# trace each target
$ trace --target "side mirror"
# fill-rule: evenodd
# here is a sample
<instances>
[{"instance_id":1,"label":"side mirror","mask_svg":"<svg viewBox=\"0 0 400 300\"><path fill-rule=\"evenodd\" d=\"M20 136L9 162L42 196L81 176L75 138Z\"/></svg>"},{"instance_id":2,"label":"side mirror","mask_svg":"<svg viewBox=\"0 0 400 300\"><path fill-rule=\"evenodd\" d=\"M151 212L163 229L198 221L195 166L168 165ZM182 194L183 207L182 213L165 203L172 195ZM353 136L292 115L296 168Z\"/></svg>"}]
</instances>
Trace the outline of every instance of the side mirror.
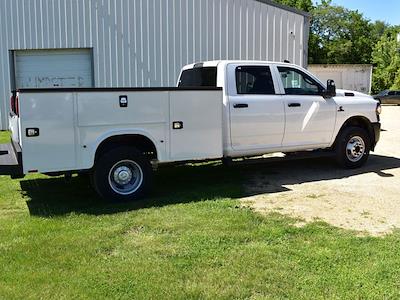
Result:
<instances>
[{"instance_id":1,"label":"side mirror","mask_svg":"<svg viewBox=\"0 0 400 300\"><path fill-rule=\"evenodd\" d=\"M334 80L329 79L328 81L327 79L327 87L325 91L323 92L323 96L326 98L336 97L336 88Z\"/></svg>"}]
</instances>

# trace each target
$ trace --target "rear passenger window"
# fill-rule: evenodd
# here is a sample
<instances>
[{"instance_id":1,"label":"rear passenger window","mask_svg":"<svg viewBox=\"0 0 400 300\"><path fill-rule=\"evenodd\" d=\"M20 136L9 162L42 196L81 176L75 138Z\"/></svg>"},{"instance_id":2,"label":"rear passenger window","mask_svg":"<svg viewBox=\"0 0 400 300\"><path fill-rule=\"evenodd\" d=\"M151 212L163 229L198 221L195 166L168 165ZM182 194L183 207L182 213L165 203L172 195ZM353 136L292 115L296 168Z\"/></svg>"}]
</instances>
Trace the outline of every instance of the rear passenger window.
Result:
<instances>
[{"instance_id":1,"label":"rear passenger window","mask_svg":"<svg viewBox=\"0 0 400 300\"><path fill-rule=\"evenodd\" d=\"M272 77L270 69L268 66L241 66L236 68L236 86L238 94L259 94L270 95L275 94L275 91Z\"/></svg>"},{"instance_id":2,"label":"rear passenger window","mask_svg":"<svg viewBox=\"0 0 400 300\"><path fill-rule=\"evenodd\" d=\"M201 67L199 68L195 68L186 70L182 72L179 82L178 87L217 87L217 67Z\"/></svg>"}]
</instances>

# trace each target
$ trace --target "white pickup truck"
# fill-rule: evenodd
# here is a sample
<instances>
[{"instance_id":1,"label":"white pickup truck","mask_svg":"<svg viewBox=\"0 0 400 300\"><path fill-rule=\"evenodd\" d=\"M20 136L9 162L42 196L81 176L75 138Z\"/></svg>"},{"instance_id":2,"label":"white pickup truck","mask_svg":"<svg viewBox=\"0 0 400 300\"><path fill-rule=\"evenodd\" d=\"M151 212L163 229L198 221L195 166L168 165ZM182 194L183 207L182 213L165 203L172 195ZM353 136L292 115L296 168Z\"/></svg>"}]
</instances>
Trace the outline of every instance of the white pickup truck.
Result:
<instances>
[{"instance_id":1,"label":"white pickup truck","mask_svg":"<svg viewBox=\"0 0 400 300\"><path fill-rule=\"evenodd\" d=\"M10 127L12 134L11 144L0 145L0 174L7 175L17 178L33 172L55 175L78 173L89 173L95 190L104 198L118 201L133 200L144 195L150 186L154 166L158 164L256 156L274 152L293 152L323 149L333 152L341 166L352 168L363 166L380 137L380 104L370 96L356 92L336 90L333 81L324 84L306 70L293 64L255 61L213 61L188 65L183 68L176 88L126 88L26 89L20 90L11 97Z\"/></svg>"}]
</instances>

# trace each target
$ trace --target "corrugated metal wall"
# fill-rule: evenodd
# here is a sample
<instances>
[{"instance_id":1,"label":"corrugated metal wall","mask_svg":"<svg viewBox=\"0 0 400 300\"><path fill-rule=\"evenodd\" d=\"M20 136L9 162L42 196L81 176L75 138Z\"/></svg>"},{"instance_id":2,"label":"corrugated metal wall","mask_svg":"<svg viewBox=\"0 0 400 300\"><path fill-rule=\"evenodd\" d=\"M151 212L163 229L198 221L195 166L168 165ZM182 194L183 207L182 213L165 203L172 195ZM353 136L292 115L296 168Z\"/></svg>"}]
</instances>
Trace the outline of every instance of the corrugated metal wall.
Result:
<instances>
[{"instance_id":1,"label":"corrugated metal wall","mask_svg":"<svg viewBox=\"0 0 400 300\"><path fill-rule=\"evenodd\" d=\"M2 123L2 129L6 128L6 117L4 112L8 110L8 101L11 81L10 70L10 50L22 49L69 48L93 48L94 66L94 79L96 87L139 86L170 86L175 84L181 66L197 61L223 59L287 60L305 66L307 54L308 20L306 16L255 0L0 0L0 88Z\"/></svg>"}]
</instances>

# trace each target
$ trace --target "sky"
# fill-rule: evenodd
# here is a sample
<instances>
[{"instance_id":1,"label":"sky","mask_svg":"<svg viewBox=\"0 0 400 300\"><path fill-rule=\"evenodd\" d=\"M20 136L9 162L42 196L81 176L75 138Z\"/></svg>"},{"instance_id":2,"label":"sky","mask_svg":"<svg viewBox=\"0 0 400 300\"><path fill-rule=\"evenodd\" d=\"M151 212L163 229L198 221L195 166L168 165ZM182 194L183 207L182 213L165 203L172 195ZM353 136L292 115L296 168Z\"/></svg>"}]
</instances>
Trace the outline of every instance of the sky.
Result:
<instances>
[{"instance_id":1,"label":"sky","mask_svg":"<svg viewBox=\"0 0 400 300\"><path fill-rule=\"evenodd\" d=\"M400 0L337 0L333 0L334 4L340 5L353 10L359 10L367 18L373 21L377 20L381 20L386 22L392 25L400 25Z\"/></svg>"}]
</instances>

